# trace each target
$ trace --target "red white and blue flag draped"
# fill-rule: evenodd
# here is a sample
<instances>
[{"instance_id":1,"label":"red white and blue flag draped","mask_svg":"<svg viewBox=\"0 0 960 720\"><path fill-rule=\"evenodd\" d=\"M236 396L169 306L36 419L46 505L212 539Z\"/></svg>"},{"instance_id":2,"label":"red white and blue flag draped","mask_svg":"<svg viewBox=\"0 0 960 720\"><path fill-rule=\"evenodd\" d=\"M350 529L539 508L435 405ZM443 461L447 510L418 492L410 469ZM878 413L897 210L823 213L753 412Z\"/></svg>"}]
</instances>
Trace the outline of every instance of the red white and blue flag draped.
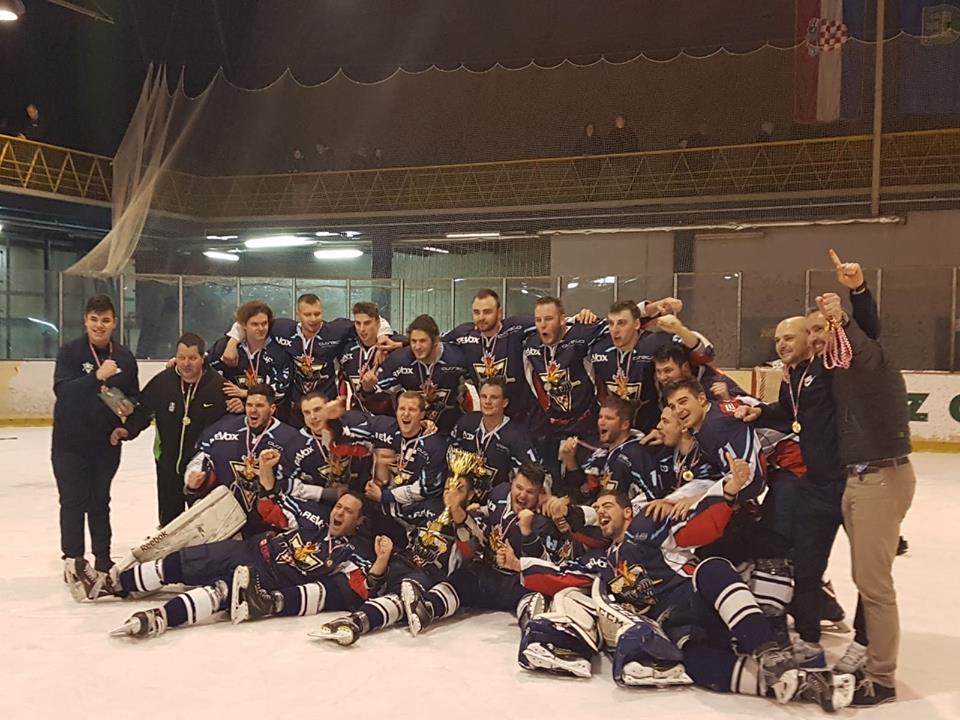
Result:
<instances>
[{"instance_id":1,"label":"red white and blue flag draped","mask_svg":"<svg viewBox=\"0 0 960 720\"><path fill-rule=\"evenodd\" d=\"M863 94L864 72L864 44L849 41L853 39L863 40L865 30L865 0L796 0L795 40L801 46L796 50L795 71L795 121L802 123L822 123L835 122L842 118L855 118L860 116Z\"/></svg>"}]
</instances>

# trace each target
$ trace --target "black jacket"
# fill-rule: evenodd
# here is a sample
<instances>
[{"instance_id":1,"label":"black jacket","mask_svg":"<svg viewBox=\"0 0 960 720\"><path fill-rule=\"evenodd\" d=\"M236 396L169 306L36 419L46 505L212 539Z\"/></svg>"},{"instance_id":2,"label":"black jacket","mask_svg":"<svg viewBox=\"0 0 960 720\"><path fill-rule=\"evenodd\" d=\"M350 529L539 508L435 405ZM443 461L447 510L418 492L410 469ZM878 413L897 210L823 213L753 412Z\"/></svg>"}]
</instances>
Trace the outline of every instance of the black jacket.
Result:
<instances>
[{"instance_id":1,"label":"black jacket","mask_svg":"<svg viewBox=\"0 0 960 720\"><path fill-rule=\"evenodd\" d=\"M155 419L159 441L157 464L167 470L181 474L194 453L194 448L203 431L226 414L226 399L223 392L224 379L214 370L207 368L198 382L190 403L189 413L190 423L183 426L185 397L180 375L175 368L164 370L151 379L144 388L140 400L140 404L125 425L131 440L135 438Z\"/></svg>"},{"instance_id":2,"label":"black jacket","mask_svg":"<svg viewBox=\"0 0 960 720\"><path fill-rule=\"evenodd\" d=\"M126 347L114 342L107 349L97 350L95 359L88 339L85 335L62 346L56 358L53 389L56 397L52 438L54 452L59 447L78 449L110 447L109 440L112 430L121 425L121 420L98 396L103 385L120 389L127 397L136 402L139 396L138 366L132 353ZM112 357L121 371L103 383L96 378L97 364Z\"/></svg>"},{"instance_id":3,"label":"black jacket","mask_svg":"<svg viewBox=\"0 0 960 720\"><path fill-rule=\"evenodd\" d=\"M846 466L905 456L911 452L908 405L905 383L898 367L893 363L880 343L867 335L854 319L850 319L844 327L853 352L851 368L833 370L833 389L837 426L840 460Z\"/></svg>"},{"instance_id":4,"label":"black jacket","mask_svg":"<svg viewBox=\"0 0 960 720\"><path fill-rule=\"evenodd\" d=\"M606 151L609 153L617 153L634 152L638 150L638 139L636 134L628 125L623 128L619 128L615 127L610 130L606 139Z\"/></svg>"}]
</instances>

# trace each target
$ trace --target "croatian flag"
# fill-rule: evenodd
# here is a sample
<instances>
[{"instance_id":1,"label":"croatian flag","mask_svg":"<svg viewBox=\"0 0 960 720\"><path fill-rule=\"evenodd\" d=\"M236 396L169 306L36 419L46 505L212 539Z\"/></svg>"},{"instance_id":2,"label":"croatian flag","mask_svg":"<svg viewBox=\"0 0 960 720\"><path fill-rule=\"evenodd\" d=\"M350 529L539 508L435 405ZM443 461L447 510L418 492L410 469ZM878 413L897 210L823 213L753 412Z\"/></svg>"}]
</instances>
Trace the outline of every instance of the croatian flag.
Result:
<instances>
[{"instance_id":1,"label":"croatian flag","mask_svg":"<svg viewBox=\"0 0 960 720\"><path fill-rule=\"evenodd\" d=\"M837 121L841 118L857 118L860 114L863 95L865 45L850 40L864 38L865 26L865 0L796 0L796 15L795 38L799 46L795 52L795 121L802 123L825 123Z\"/></svg>"}]
</instances>

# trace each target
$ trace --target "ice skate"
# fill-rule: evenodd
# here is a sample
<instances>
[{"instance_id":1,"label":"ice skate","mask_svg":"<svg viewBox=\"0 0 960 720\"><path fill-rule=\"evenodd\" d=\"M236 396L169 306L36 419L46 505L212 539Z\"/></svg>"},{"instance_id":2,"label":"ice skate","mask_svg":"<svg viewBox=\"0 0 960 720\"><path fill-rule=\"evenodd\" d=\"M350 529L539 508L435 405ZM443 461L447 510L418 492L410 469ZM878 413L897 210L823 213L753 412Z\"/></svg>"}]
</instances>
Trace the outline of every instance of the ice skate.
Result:
<instances>
[{"instance_id":1,"label":"ice skate","mask_svg":"<svg viewBox=\"0 0 960 720\"><path fill-rule=\"evenodd\" d=\"M408 628L412 636L416 636L428 628L434 618L434 614L432 606L424 600L422 589L417 583L407 580L402 580L400 596L408 622Z\"/></svg>"},{"instance_id":2,"label":"ice skate","mask_svg":"<svg viewBox=\"0 0 960 720\"><path fill-rule=\"evenodd\" d=\"M683 685L692 685L693 681L687 674L682 664L661 667L634 662L630 662L623 666L623 684L629 686L664 687Z\"/></svg>"},{"instance_id":3,"label":"ice skate","mask_svg":"<svg viewBox=\"0 0 960 720\"><path fill-rule=\"evenodd\" d=\"M265 590L261 587L259 576L253 568L248 566L238 566L234 572L232 586L230 616L234 625L249 620L254 620L277 614L282 608L282 595L276 592L272 593Z\"/></svg>"},{"instance_id":4,"label":"ice skate","mask_svg":"<svg viewBox=\"0 0 960 720\"><path fill-rule=\"evenodd\" d=\"M800 676L800 683L794 701L816 703L826 712L831 713L851 705L856 687L856 680L853 674L837 673L827 670L802 670Z\"/></svg>"},{"instance_id":5,"label":"ice skate","mask_svg":"<svg viewBox=\"0 0 960 720\"><path fill-rule=\"evenodd\" d=\"M592 666L589 660L570 651L547 644L537 643L532 643L523 649L522 654L524 660L521 664L528 669L540 669L559 674L570 674L580 678L590 678L592 674Z\"/></svg>"},{"instance_id":6,"label":"ice skate","mask_svg":"<svg viewBox=\"0 0 960 720\"><path fill-rule=\"evenodd\" d=\"M335 642L339 645L345 647L354 644L359 638L362 633L360 624L353 615L342 617L321 625L318 631L308 633L309 637L318 639L329 640Z\"/></svg>"},{"instance_id":7,"label":"ice skate","mask_svg":"<svg viewBox=\"0 0 960 720\"><path fill-rule=\"evenodd\" d=\"M799 684L799 672L793 654L793 648L782 648L772 644L758 649L756 655L760 668L760 677L763 690L772 690L778 702L783 703L789 702L797 691Z\"/></svg>"},{"instance_id":8,"label":"ice skate","mask_svg":"<svg viewBox=\"0 0 960 720\"><path fill-rule=\"evenodd\" d=\"M111 636L122 637L126 636L142 638L147 637L157 637L167 630L167 622L165 614L162 608L155 608L144 611L136 612L121 626L110 632Z\"/></svg>"},{"instance_id":9,"label":"ice skate","mask_svg":"<svg viewBox=\"0 0 960 720\"><path fill-rule=\"evenodd\" d=\"M844 654L838 662L833 667L834 672L839 673L855 673L861 670L865 664L867 647L853 640L848 646Z\"/></svg>"}]
</instances>

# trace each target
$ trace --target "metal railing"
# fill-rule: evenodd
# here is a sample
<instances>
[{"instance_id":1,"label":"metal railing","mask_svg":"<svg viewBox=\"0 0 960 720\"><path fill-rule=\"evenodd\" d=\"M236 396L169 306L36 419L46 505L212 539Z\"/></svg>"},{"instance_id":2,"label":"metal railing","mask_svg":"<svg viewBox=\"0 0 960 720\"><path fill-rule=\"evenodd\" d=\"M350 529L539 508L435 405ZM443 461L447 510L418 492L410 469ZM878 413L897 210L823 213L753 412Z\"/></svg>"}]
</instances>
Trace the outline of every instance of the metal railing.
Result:
<instances>
[{"instance_id":1,"label":"metal railing","mask_svg":"<svg viewBox=\"0 0 960 720\"><path fill-rule=\"evenodd\" d=\"M0 189L31 194L54 196L60 199L107 205L112 200L112 159L108 157L13 137L0 135Z\"/></svg>"},{"instance_id":2,"label":"metal railing","mask_svg":"<svg viewBox=\"0 0 960 720\"><path fill-rule=\"evenodd\" d=\"M761 200L789 194L796 196L869 196L872 168L870 135L851 136L691 149L674 149L612 155L363 170L212 177L170 172L161 175L153 209L210 221L260 220L266 216L344 216L383 213L439 212L468 209L487 210L560 205L634 205L675 202L719 202L736 198ZM0 136L0 187L98 202L110 200L109 158ZM885 134L882 140L880 176L883 193L894 194L936 188L960 190L960 128Z\"/></svg>"},{"instance_id":3,"label":"metal railing","mask_svg":"<svg viewBox=\"0 0 960 720\"><path fill-rule=\"evenodd\" d=\"M474 292L487 286L499 290L507 314L532 313L537 296L558 294L571 314L585 306L602 315L615 299L675 296L684 301L683 320L691 327L705 332L717 346L717 365L724 367L750 367L774 359L773 332L780 319L802 313L819 293L838 290L834 270L773 269L768 272L685 273L654 276L583 276L508 278L454 278L427 280L353 280L192 276L131 275L104 281L42 271L17 273L15 285L0 293L0 358L53 358L60 343L82 334L82 309L86 298L99 291L113 296L120 316L119 337L141 358L170 358L177 338L185 331L196 332L211 341L227 330L239 302L263 298L278 315L294 315L295 298L306 291L320 296L328 318L348 316L355 301L374 300L399 331L421 312L432 315L443 330L470 320ZM904 370L960 370L957 348L957 319L960 315L958 268L898 267L864 270L880 306L883 344Z\"/></svg>"}]
</instances>

